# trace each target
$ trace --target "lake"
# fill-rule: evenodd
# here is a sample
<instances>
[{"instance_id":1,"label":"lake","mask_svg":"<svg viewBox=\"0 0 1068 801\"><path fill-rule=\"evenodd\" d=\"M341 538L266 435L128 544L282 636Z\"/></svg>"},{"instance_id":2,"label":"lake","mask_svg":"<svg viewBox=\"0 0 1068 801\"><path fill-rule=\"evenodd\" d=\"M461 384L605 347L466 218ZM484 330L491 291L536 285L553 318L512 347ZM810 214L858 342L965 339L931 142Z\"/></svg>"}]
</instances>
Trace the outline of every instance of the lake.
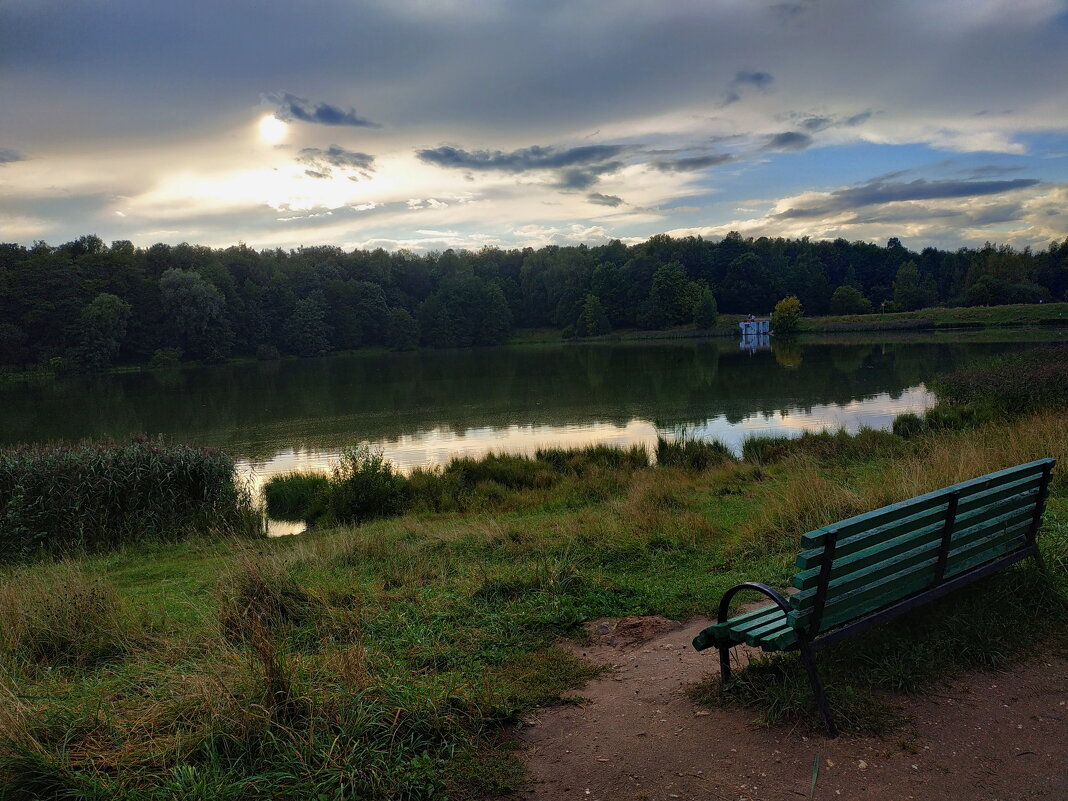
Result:
<instances>
[{"instance_id":1,"label":"lake","mask_svg":"<svg viewBox=\"0 0 1068 801\"><path fill-rule=\"evenodd\" d=\"M654 443L657 435L717 438L736 450L747 435L760 433L792 435L827 428L888 427L897 414L926 409L934 400L923 384L933 375L996 354L1068 338L1068 331L1016 330L810 337L790 345L764 339L749 343L723 339L536 345L466 350L383 353L53 379L0 385L0 444L149 434L227 450L256 484L273 474L297 468L326 470L343 445L367 440L402 468L445 463L455 455L480 455L488 451L532 452L539 446Z\"/></svg>"}]
</instances>

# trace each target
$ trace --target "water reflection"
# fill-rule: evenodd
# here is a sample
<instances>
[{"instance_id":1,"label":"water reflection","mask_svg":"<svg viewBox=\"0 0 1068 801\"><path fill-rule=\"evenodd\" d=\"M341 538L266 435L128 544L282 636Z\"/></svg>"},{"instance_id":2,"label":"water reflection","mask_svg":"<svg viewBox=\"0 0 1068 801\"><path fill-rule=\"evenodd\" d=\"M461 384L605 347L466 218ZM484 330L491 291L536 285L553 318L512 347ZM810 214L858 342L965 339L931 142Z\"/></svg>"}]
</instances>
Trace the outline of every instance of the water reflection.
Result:
<instances>
[{"instance_id":1,"label":"water reflection","mask_svg":"<svg viewBox=\"0 0 1068 801\"><path fill-rule=\"evenodd\" d=\"M478 457L490 452L533 454L539 448L560 447L565 448L601 444L623 446L642 444L653 454L657 437L692 436L707 439L717 439L739 454L745 438L755 435L797 436L806 431L845 429L854 433L861 427L888 428L895 416L908 412L921 412L934 403L934 396L921 385L892 396L886 393L841 404L823 404L750 414L737 420L720 414L699 423L674 426L659 426L651 420L635 418L624 423L592 422L580 425L513 425L498 427L487 426L459 431L440 427L372 441L372 446L379 449L404 472L423 466L442 466L455 457ZM268 459L239 461L239 468L257 488L269 477L294 470L328 471L339 455L339 448L320 449L285 449Z\"/></svg>"}]
</instances>

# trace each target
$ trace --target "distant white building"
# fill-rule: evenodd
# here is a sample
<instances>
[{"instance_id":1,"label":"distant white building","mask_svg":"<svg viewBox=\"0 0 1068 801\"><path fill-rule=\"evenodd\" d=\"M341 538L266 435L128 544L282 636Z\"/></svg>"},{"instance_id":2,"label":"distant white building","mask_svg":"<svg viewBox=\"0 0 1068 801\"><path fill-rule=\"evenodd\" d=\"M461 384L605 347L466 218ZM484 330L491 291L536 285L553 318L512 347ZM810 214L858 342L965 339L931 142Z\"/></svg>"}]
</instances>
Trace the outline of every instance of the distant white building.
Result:
<instances>
[{"instance_id":1,"label":"distant white building","mask_svg":"<svg viewBox=\"0 0 1068 801\"><path fill-rule=\"evenodd\" d=\"M770 334L770 318L760 318L750 317L749 319L741 321L739 325L740 330L743 337L761 334Z\"/></svg>"}]
</instances>

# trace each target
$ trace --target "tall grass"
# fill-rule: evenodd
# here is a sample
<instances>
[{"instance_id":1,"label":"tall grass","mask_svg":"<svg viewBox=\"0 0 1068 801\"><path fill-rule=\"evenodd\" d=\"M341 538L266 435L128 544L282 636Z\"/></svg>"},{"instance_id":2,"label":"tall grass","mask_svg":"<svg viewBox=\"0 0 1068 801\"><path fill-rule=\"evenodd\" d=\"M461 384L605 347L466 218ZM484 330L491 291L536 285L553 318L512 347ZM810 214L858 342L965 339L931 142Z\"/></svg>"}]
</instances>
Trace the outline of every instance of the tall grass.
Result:
<instances>
[{"instance_id":1,"label":"tall grass","mask_svg":"<svg viewBox=\"0 0 1068 801\"><path fill-rule=\"evenodd\" d=\"M103 550L145 540L174 541L193 533L226 531L247 533L259 529L248 490L236 480L233 459L219 451L146 441L126 443L101 442L72 445L21 446L0 451L0 559L16 559L81 550Z\"/></svg>"}]
</instances>

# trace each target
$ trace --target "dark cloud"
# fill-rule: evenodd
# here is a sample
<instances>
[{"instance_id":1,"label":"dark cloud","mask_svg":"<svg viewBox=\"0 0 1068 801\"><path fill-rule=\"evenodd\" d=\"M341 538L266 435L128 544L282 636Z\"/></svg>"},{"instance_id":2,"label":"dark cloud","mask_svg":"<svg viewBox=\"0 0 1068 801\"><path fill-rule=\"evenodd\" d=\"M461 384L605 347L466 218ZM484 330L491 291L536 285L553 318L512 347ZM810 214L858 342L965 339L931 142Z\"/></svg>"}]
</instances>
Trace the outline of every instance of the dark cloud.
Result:
<instances>
[{"instance_id":1,"label":"dark cloud","mask_svg":"<svg viewBox=\"0 0 1068 801\"><path fill-rule=\"evenodd\" d=\"M873 111L865 111L860 113L845 117L837 116L829 116L817 114L798 114L794 113L783 115L780 119L792 120L807 131L815 133L831 128L854 127L863 123L873 116Z\"/></svg>"},{"instance_id":2,"label":"dark cloud","mask_svg":"<svg viewBox=\"0 0 1068 801\"><path fill-rule=\"evenodd\" d=\"M826 201L818 206L790 209L775 216L780 219L813 218L850 210L858 207L906 201L946 199L992 195L1028 188L1041 183L1035 179L1019 179L1003 181L929 181L919 179L914 181L894 183L882 180L874 180L858 186L832 192Z\"/></svg>"},{"instance_id":3,"label":"dark cloud","mask_svg":"<svg viewBox=\"0 0 1068 801\"><path fill-rule=\"evenodd\" d=\"M420 150L417 154L420 159L428 163L443 167L490 171L494 170L518 173L533 170L558 169L583 165L596 165L612 159L624 151L626 147L619 145L593 145L566 149L534 146L509 152L495 151L467 151L449 146Z\"/></svg>"},{"instance_id":4,"label":"dark cloud","mask_svg":"<svg viewBox=\"0 0 1068 801\"><path fill-rule=\"evenodd\" d=\"M559 188L569 190L585 190L594 185L602 175L616 171L622 167L623 163L619 161L615 161L572 169L562 171L560 179L557 184Z\"/></svg>"},{"instance_id":5,"label":"dark cloud","mask_svg":"<svg viewBox=\"0 0 1068 801\"><path fill-rule=\"evenodd\" d=\"M15 150L7 148L0 148L0 165L16 162L24 160L23 156Z\"/></svg>"},{"instance_id":6,"label":"dark cloud","mask_svg":"<svg viewBox=\"0 0 1068 801\"><path fill-rule=\"evenodd\" d=\"M349 179L358 180L358 176L369 178L369 173L374 171L374 156L360 152L346 150L335 144L326 149L316 148L304 148L300 151L297 162L310 168L304 171L308 177L317 178L328 178L332 176L334 168L349 171L359 172L359 176L351 175Z\"/></svg>"},{"instance_id":7,"label":"dark cloud","mask_svg":"<svg viewBox=\"0 0 1068 801\"><path fill-rule=\"evenodd\" d=\"M961 169L961 173L971 178L985 178L1004 175L1021 171L1025 168L1021 165L1010 166L1004 165L983 165L974 167Z\"/></svg>"},{"instance_id":8,"label":"dark cloud","mask_svg":"<svg viewBox=\"0 0 1068 801\"><path fill-rule=\"evenodd\" d=\"M794 131L778 133L770 137L768 141L761 149L765 151L787 151L794 152L803 150L809 147L812 143L812 137L806 134Z\"/></svg>"},{"instance_id":9,"label":"dark cloud","mask_svg":"<svg viewBox=\"0 0 1068 801\"><path fill-rule=\"evenodd\" d=\"M558 172L557 187L566 190L585 190L595 185L602 175L616 171L623 167L623 162L615 158L629 148L621 145L592 145L565 149L550 147L534 146L509 152L497 151L469 151L449 146L417 151L418 157L426 163L449 168L482 171L497 171L515 173L548 170Z\"/></svg>"},{"instance_id":10,"label":"dark cloud","mask_svg":"<svg viewBox=\"0 0 1068 801\"><path fill-rule=\"evenodd\" d=\"M345 109L322 102L318 103L284 92L277 92L265 96L265 100L276 107L276 115L279 119L287 121L296 120L312 123L333 126L376 127L382 127L377 123L360 117L353 108Z\"/></svg>"},{"instance_id":11,"label":"dark cloud","mask_svg":"<svg viewBox=\"0 0 1068 801\"><path fill-rule=\"evenodd\" d=\"M595 192L587 195L587 200L592 203L612 207L617 207L624 204L622 198L612 195L607 195Z\"/></svg>"},{"instance_id":12,"label":"dark cloud","mask_svg":"<svg viewBox=\"0 0 1068 801\"><path fill-rule=\"evenodd\" d=\"M745 84L749 84L761 89L764 89L770 86L774 80L773 75L767 72L759 71L738 71L732 85L737 86Z\"/></svg>"},{"instance_id":13,"label":"dark cloud","mask_svg":"<svg viewBox=\"0 0 1068 801\"><path fill-rule=\"evenodd\" d=\"M767 90L775 80L771 72L743 70L737 72L724 94L724 98L721 104L723 106L729 105L740 100L743 88L750 86L762 91Z\"/></svg>"},{"instance_id":14,"label":"dark cloud","mask_svg":"<svg viewBox=\"0 0 1068 801\"><path fill-rule=\"evenodd\" d=\"M671 173L695 171L718 165L728 163L734 160L733 156L726 154L715 154L709 155L688 157L671 160L659 160L652 163L653 167L659 171Z\"/></svg>"},{"instance_id":15,"label":"dark cloud","mask_svg":"<svg viewBox=\"0 0 1068 801\"><path fill-rule=\"evenodd\" d=\"M786 21L797 17L806 11L810 7L806 4L797 2L785 2L772 5L769 8L773 14L781 20Z\"/></svg>"}]
</instances>

